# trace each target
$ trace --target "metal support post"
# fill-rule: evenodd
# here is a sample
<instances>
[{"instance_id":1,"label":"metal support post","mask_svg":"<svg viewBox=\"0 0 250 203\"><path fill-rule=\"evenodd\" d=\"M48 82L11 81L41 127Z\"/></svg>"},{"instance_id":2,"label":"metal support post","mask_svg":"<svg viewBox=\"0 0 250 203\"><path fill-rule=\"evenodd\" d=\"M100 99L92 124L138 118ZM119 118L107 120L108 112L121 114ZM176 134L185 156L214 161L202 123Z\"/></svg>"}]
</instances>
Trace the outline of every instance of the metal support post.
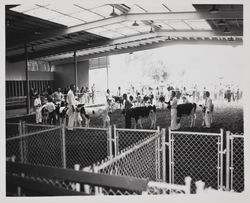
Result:
<instances>
[{"instance_id":1,"label":"metal support post","mask_svg":"<svg viewBox=\"0 0 250 203\"><path fill-rule=\"evenodd\" d=\"M66 162L66 147L65 132L65 127L66 126L62 125L62 162L63 168L66 168L67 167Z\"/></svg>"}]
</instances>

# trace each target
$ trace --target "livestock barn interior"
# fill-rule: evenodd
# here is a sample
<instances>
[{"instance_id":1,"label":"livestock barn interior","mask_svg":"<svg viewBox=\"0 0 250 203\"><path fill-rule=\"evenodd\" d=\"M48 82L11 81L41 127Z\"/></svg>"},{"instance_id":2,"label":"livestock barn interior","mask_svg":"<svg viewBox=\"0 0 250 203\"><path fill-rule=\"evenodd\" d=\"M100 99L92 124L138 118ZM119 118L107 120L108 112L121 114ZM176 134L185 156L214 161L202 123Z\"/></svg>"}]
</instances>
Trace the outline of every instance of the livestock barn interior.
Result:
<instances>
[{"instance_id":1,"label":"livestock barn interior","mask_svg":"<svg viewBox=\"0 0 250 203\"><path fill-rule=\"evenodd\" d=\"M244 157L243 112L236 106L225 107L235 109L239 113L229 117L235 119L230 123L224 122L222 116L215 118L218 122L214 129L196 129L184 128L179 131L171 131L166 124L171 122L164 117L158 116L157 129L125 129L118 117L111 119L111 126L103 128L99 125L90 127L75 127L73 131L68 130L66 126L59 121L56 125L44 124L35 124L35 116L33 105L32 89L36 89L41 94L49 85L53 90L66 87L73 83L77 87L90 87L89 76L92 69L106 68L108 79L109 56L183 44L243 46L243 4L210 4L174 3L174 0L161 3L142 3L110 4L91 3L59 4L13 4L5 5L6 59L5 73L6 143L6 196L30 196L105 195L162 195L200 193L206 188L210 188L211 192L244 192ZM121 112L112 114L122 116Z\"/></svg>"}]
</instances>

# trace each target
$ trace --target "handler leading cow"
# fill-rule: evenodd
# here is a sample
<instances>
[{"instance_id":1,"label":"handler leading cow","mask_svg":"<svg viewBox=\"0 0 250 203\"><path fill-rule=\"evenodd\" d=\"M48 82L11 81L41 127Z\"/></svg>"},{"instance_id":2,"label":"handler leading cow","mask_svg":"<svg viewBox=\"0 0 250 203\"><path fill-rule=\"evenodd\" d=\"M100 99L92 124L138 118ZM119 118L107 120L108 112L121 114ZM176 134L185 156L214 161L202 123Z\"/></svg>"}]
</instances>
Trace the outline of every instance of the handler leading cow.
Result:
<instances>
[{"instance_id":1,"label":"handler leading cow","mask_svg":"<svg viewBox=\"0 0 250 203\"><path fill-rule=\"evenodd\" d=\"M171 109L171 127L170 125L171 130L176 130L180 128L180 121L182 116L185 115L190 116L191 118L191 122L190 127L192 127L195 125L196 113L196 109L197 105L194 103L177 104L176 92L172 90L172 94L169 102L166 102L168 110L169 109Z\"/></svg>"}]
</instances>

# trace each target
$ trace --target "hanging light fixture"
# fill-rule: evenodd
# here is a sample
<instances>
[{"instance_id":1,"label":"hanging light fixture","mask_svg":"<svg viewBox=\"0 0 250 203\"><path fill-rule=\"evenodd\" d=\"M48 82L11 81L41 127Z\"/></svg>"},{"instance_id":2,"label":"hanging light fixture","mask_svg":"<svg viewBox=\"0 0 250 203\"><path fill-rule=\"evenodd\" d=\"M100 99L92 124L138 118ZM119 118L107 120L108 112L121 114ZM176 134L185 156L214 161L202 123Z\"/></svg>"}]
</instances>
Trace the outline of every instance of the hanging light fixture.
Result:
<instances>
[{"instance_id":1,"label":"hanging light fixture","mask_svg":"<svg viewBox=\"0 0 250 203\"><path fill-rule=\"evenodd\" d=\"M112 6L113 8L112 12L110 14L111 17L115 17L119 15L115 12L115 10L114 6Z\"/></svg>"},{"instance_id":2,"label":"hanging light fixture","mask_svg":"<svg viewBox=\"0 0 250 203\"><path fill-rule=\"evenodd\" d=\"M208 11L213 14L220 12L219 11L219 9L215 6L217 5L212 5L212 8Z\"/></svg>"},{"instance_id":3,"label":"hanging light fixture","mask_svg":"<svg viewBox=\"0 0 250 203\"><path fill-rule=\"evenodd\" d=\"M225 25L225 21L223 20L219 20L218 23L219 26L224 26Z\"/></svg>"},{"instance_id":4,"label":"hanging light fixture","mask_svg":"<svg viewBox=\"0 0 250 203\"><path fill-rule=\"evenodd\" d=\"M135 20L134 23L133 22L132 26L139 26L139 25Z\"/></svg>"},{"instance_id":5,"label":"hanging light fixture","mask_svg":"<svg viewBox=\"0 0 250 203\"><path fill-rule=\"evenodd\" d=\"M34 46L32 44L31 51L34 52L35 52Z\"/></svg>"},{"instance_id":6,"label":"hanging light fixture","mask_svg":"<svg viewBox=\"0 0 250 203\"><path fill-rule=\"evenodd\" d=\"M151 28L149 32L150 33L154 33L154 29L153 31L152 25Z\"/></svg>"},{"instance_id":7,"label":"hanging light fixture","mask_svg":"<svg viewBox=\"0 0 250 203\"><path fill-rule=\"evenodd\" d=\"M223 31L223 33L228 34L232 32L227 28L229 27L225 27Z\"/></svg>"},{"instance_id":8,"label":"hanging light fixture","mask_svg":"<svg viewBox=\"0 0 250 203\"><path fill-rule=\"evenodd\" d=\"M116 44L114 49L117 50L118 49L117 44Z\"/></svg>"},{"instance_id":9,"label":"hanging light fixture","mask_svg":"<svg viewBox=\"0 0 250 203\"><path fill-rule=\"evenodd\" d=\"M169 41L171 41L171 39L169 35L166 40Z\"/></svg>"}]
</instances>

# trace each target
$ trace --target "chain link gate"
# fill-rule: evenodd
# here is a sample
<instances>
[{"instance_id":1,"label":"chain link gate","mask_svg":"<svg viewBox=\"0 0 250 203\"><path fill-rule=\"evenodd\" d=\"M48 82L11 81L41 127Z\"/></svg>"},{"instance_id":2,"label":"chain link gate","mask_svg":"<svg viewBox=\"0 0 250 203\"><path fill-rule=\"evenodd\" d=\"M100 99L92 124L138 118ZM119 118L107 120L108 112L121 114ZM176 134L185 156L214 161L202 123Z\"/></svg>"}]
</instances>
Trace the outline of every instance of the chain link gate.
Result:
<instances>
[{"instance_id":1,"label":"chain link gate","mask_svg":"<svg viewBox=\"0 0 250 203\"><path fill-rule=\"evenodd\" d=\"M104 160L100 163L98 163L94 166L94 170L96 173L109 174L107 175L129 176L139 178L147 178L151 181L156 181L159 177L157 171L159 171L159 166L157 162L159 157L160 133L155 133L148 137L143 139L134 144L118 153L114 158L108 160ZM110 190L110 188L99 188L99 193L110 194L118 194L117 191ZM122 194L134 194L129 191L123 191Z\"/></svg>"},{"instance_id":2,"label":"chain link gate","mask_svg":"<svg viewBox=\"0 0 250 203\"><path fill-rule=\"evenodd\" d=\"M169 165L169 183L178 184L184 184L183 180L186 176L190 176L192 178L193 184L191 184L191 192L194 193L196 189L194 182L200 180L206 183L205 187L211 187L215 189L222 189L223 183L223 130L219 133L184 132L178 131L171 131L169 128L169 138L168 142L164 145L168 145Z\"/></svg>"},{"instance_id":3,"label":"chain link gate","mask_svg":"<svg viewBox=\"0 0 250 203\"><path fill-rule=\"evenodd\" d=\"M227 131L226 134L227 135L226 140L226 144L227 148L226 153L226 187L227 191L231 191L240 192L244 191L244 136L240 135L234 135Z\"/></svg>"}]
</instances>

